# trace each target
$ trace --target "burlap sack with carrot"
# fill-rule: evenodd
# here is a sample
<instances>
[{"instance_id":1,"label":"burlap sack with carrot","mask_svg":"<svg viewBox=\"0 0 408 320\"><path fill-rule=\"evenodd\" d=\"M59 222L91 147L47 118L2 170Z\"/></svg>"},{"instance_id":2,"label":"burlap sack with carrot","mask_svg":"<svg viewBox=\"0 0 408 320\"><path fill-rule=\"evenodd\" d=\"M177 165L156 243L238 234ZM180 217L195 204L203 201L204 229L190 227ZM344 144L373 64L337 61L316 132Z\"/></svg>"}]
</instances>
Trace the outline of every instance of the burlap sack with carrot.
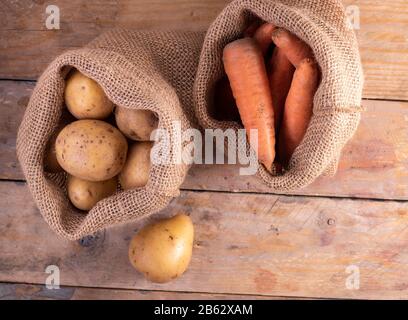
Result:
<instances>
[{"instance_id":1,"label":"burlap sack with carrot","mask_svg":"<svg viewBox=\"0 0 408 320\"><path fill-rule=\"evenodd\" d=\"M269 23L280 30L273 36L278 37L280 32L288 32L303 41L305 45L311 48L311 59L316 62L320 75L315 93L311 98L310 118L301 140L291 153L283 173L279 173L278 164L269 162L275 155L267 147L271 142L263 136L270 134L270 129L259 130L259 142L265 144L258 147L259 159L263 162L258 171L260 176L273 191L292 191L308 185L322 174L332 174L336 172L341 150L357 129L360 119L363 82L363 74L356 37L347 19L343 5L338 0L237 0L228 5L209 28L204 41L195 82L194 97L197 118L204 128L239 129L243 126L235 121L224 121L214 115L218 106L214 104L214 97L219 96L217 84L226 74L225 66L229 66L227 72L229 77L241 78L241 81L231 82L236 100L240 99L245 108L245 104L257 106L251 97L260 95L245 84L250 84L251 72L255 73L256 65L250 71L247 66L253 62L249 57L240 60L239 54L252 54L251 43L244 39L238 46L231 43L244 36L254 22ZM303 95L299 69L307 67L308 63L301 63L302 67L290 59L297 69L294 74L292 85L296 90L288 94L289 106L294 102L302 102ZM263 110L257 115L251 115L251 110L245 110L245 117L240 110L241 118L248 117L247 122L257 122L258 127L274 126L269 114ZM258 89L268 86L258 78L251 82ZM289 142L281 148L277 137L276 149L290 149ZM280 91L279 82L275 81L275 85L270 89ZM291 110L292 118L300 115L295 110ZM259 99L258 103L263 109L263 104L266 100ZM229 51L224 51L229 44ZM293 84L297 77L297 84ZM303 81L307 84L311 81Z\"/></svg>"},{"instance_id":2,"label":"burlap sack with carrot","mask_svg":"<svg viewBox=\"0 0 408 320\"><path fill-rule=\"evenodd\" d=\"M77 239L109 226L143 217L163 209L171 199L179 194L179 188L187 173L188 166L182 163L172 162L151 165L147 186L124 191L120 189L114 195L100 201L86 214L75 208L67 197L66 182L67 175L63 173L47 173L44 167L44 154L48 142L60 124L64 107L64 92L67 73L73 68L97 82L102 88L106 95L114 104L123 108L152 110L159 118L158 128L166 130L172 137L176 129L173 124L178 122L183 130L196 126L193 108L192 89L203 37L202 33L142 32L133 32L122 30L115 30L99 37L84 48L67 52L52 62L39 79L31 98L18 133L17 152L21 166L34 199L43 217L53 230L67 239ZM170 150L171 157L174 150Z\"/></svg>"},{"instance_id":3,"label":"burlap sack with carrot","mask_svg":"<svg viewBox=\"0 0 408 320\"><path fill-rule=\"evenodd\" d=\"M204 36L200 33L162 32L135 32L116 30L103 35L84 48L65 53L52 62L40 78L31 98L18 134L17 151L21 166L34 199L46 221L55 232L68 239L76 239L109 226L143 217L163 209L171 199L179 194L179 188L185 177L189 166L184 164L152 164L146 187L126 191L119 189L116 194L101 201L85 215L74 207L67 198L66 183L66 174L49 174L44 167L45 147L60 124L64 107L65 78L72 67L98 82L112 103L123 108L151 110L159 116L159 129L164 129L171 134L175 134L174 121L181 123L181 130L196 126L195 116L203 128L240 129L241 125L236 122L217 121L212 115L215 83L225 75L222 59L223 51L226 45L240 37L254 19L270 22L295 34L310 46L321 71L321 81L314 99L313 115L304 138L290 159L288 170L282 175L267 170L260 165L259 174L272 190L281 191L293 190L307 185L315 180L318 176L335 168L342 148L355 131L360 119L360 107L363 79L357 43L353 31L349 28L342 4L335 0L304 1L239 0L228 5L211 26L204 40L204 45L200 54Z\"/></svg>"}]
</instances>

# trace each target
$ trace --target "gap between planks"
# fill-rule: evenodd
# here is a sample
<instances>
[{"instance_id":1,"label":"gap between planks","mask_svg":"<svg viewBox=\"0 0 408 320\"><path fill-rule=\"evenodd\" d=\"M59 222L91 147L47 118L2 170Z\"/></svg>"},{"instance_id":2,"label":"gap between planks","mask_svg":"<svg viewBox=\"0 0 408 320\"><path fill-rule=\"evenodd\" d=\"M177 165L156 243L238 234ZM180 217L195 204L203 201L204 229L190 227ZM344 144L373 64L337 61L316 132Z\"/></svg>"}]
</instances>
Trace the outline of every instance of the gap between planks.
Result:
<instances>
[{"instance_id":1,"label":"gap between planks","mask_svg":"<svg viewBox=\"0 0 408 320\"><path fill-rule=\"evenodd\" d=\"M96 295L103 299L119 298L120 299L128 297L149 299L150 300L155 298L159 300L187 299L202 300L212 299L219 300L256 300L256 299L271 300L338 300L336 299L318 298L282 296L247 294L242 295L240 294L203 292L189 291L177 291L155 290L129 289L105 287L99 287L69 286L63 285L58 289L48 290L44 284L38 283L10 282L0 282L0 301L8 296L20 299L24 297L35 298L40 298L60 299L61 295L58 290L66 291L67 290L71 291L69 294L63 293L64 298L73 299L78 299L78 295L75 291L86 292L79 294L79 299L86 299L90 297L85 293L91 291L91 297ZM4 291L11 293L4 295ZM161 294L165 296L160 298ZM32 289L35 289L34 293Z\"/></svg>"},{"instance_id":2,"label":"gap between planks","mask_svg":"<svg viewBox=\"0 0 408 320\"><path fill-rule=\"evenodd\" d=\"M362 115L362 119L359 129L343 150L338 172L335 177L322 177L318 179L311 185L299 191L290 193L294 195L301 195L373 199L408 200L408 124L408 102L399 102L368 100L364 100L363 104L367 110ZM15 149L17 130L35 83L26 82L0 81L0 110L2 116L0 120L0 178L12 180L24 180L16 158ZM202 190L259 193L271 193L270 189L256 176L245 177L239 176L238 166L228 165L197 165L192 167L182 187L186 190Z\"/></svg>"},{"instance_id":3,"label":"gap between planks","mask_svg":"<svg viewBox=\"0 0 408 320\"><path fill-rule=\"evenodd\" d=\"M0 188L0 281L11 282L43 283L48 275L44 273L46 266L54 263L61 268L61 284L71 286L174 291L203 292L292 297L373 299L378 298L408 298L408 202L377 201L242 194L182 191L180 197L171 202L167 208L155 215L104 230L85 247L78 241L71 242L60 238L54 234L43 220L24 183L2 182ZM190 267L184 275L172 283L158 285L150 283L134 270L128 261L127 250L131 237L146 224L158 219L173 215L182 211L192 216L196 231L193 257ZM345 285L348 275L346 268L351 265L360 267L360 290L348 290Z\"/></svg>"},{"instance_id":4,"label":"gap between planks","mask_svg":"<svg viewBox=\"0 0 408 320\"><path fill-rule=\"evenodd\" d=\"M158 0L153 3L146 0L131 1L127 0L119 0L114 4L98 0L91 3L77 0L69 1L56 0L53 4L57 5L60 9L62 19L61 30L46 30L45 23L47 15L45 11L46 5L42 3L18 2L9 5L8 11L0 28L3 49L0 55L0 78L35 79L55 57L67 50L81 47L103 32L118 27L136 30L176 30L204 32L229 1L197 0L186 1L176 0L170 3L166 0ZM408 26L408 5L406 1L381 2L374 0L342 0L344 6L353 5L359 15L360 28L356 32L366 78L363 97L378 99L407 99L408 71L408 43L406 33ZM24 50L20 49L23 42Z\"/></svg>"}]
</instances>

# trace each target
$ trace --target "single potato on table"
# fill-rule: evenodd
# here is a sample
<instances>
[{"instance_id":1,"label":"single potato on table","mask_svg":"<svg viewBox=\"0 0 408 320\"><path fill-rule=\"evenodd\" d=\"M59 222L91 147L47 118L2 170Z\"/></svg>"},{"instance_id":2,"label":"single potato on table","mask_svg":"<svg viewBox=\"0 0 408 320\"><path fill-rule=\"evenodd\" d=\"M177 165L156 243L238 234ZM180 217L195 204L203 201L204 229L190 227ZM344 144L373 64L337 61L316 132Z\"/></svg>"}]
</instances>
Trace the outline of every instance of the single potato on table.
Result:
<instances>
[{"instance_id":1,"label":"single potato on table","mask_svg":"<svg viewBox=\"0 0 408 320\"><path fill-rule=\"evenodd\" d=\"M122 169L125 163L128 148L126 139L119 130L107 123L99 120L79 120L70 124L63 129L57 137L56 146L56 153L58 162L65 171L74 176L89 181L104 181L112 178L117 175Z\"/></svg>"},{"instance_id":2,"label":"single potato on table","mask_svg":"<svg viewBox=\"0 0 408 320\"><path fill-rule=\"evenodd\" d=\"M190 217L183 214L179 214L172 218L163 220L149 225L140 230L131 241L129 249L129 257L131 264L149 280L153 282L162 283L168 282L178 277L185 272L191 260L194 237L194 227Z\"/></svg>"},{"instance_id":3,"label":"single potato on table","mask_svg":"<svg viewBox=\"0 0 408 320\"><path fill-rule=\"evenodd\" d=\"M120 183L123 189L141 188L147 184L149 177L150 169L151 165L150 154L153 143L151 142L135 142L130 148L127 159L125 165L120 173L119 178Z\"/></svg>"},{"instance_id":4,"label":"single potato on table","mask_svg":"<svg viewBox=\"0 0 408 320\"><path fill-rule=\"evenodd\" d=\"M112 195L116 192L117 188L117 178L115 177L105 181L96 182L88 181L69 175L67 185L68 196L72 203L75 207L81 210L88 211L92 209L99 201Z\"/></svg>"},{"instance_id":5,"label":"single potato on table","mask_svg":"<svg viewBox=\"0 0 408 320\"><path fill-rule=\"evenodd\" d=\"M68 110L78 119L106 119L113 111L114 105L108 98L103 90L98 83L76 70L74 70L67 80L65 90L65 100Z\"/></svg>"},{"instance_id":6,"label":"single potato on table","mask_svg":"<svg viewBox=\"0 0 408 320\"><path fill-rule=\"evenodd\" d=\"M130 139L137 141L151 141L150 137L153 130L157 129L159 120L156 114L149 110L134 110L121 107L116 107L115 112L116 124L121 132Z\"/></svg>"}]
</instances>

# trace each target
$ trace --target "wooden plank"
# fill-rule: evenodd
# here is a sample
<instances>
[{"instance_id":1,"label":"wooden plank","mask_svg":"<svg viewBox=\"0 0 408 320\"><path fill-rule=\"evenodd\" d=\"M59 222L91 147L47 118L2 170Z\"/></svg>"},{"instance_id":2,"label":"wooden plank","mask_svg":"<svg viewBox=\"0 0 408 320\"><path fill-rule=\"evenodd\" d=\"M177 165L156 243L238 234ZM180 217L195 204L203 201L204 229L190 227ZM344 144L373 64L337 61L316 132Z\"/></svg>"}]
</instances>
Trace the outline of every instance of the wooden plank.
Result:
<instances>
[{"instance_id":1,"label":"wooden plank","mask_svg":"<svg viewBox=\"0 0 408 320\"><path fill-rule=\"evenodd\" d=\"M385 99L408 100L408 72L408 2L405 0L399 0L390 2L377 0L343 0L344 5L356 6L360 12L360 29L356 30L365 76L365 86L363 94L364 98L381 99Z\"/></svg>"},{"instance_id":2,"label":"wooden plank","mask_svg":"<svg viewBox=\"0 0 408 320\"><path fill-rule=\"evenodd\" d=\"M353 139L346 147L343 153L338 174L333 178L325 177L321 178L315 183L307 188L297 191L296 194L311 195L346 196L368 198L408 199L408 102L370 101L363 101L367 111L363 114L361 126ZM24 180L15 155L15 141L18 127L34 84L20 81L0 81L0 111L2 115L0 119L0 179ZM266 193L270 192L257 176L244 177L239 176L238 166L222 165L197 165L192 168L183 186L184 189L201 190L256 192Z\"/></svg>"},{"instance_id":3,"label":"wooden plank","mask_svg":"<svg viewBox=\"0 0 408 320\"><path fill-rule=\"evenodd\" d=\"M314 184L291 194L330 196L408 200L408 102L399 102L364 100L363 104L367 110L363 113L361 123L355 135L345 147L342 153L337 174L333 177L320 177ZM195 166L190 172L183 187L187 189L224 191L229 190L244 192L261 192L266 193L270 192L267 186L263 184L257 176L239 176L239 167L227 165Z\"/></svg>"},{"instance_id":4,"label":"wooden plank","mask_svg":"<svg viewBox=\"0 0 408 320\"><path fill-rule=\"evenodd\" d=\"M159 291L111 289L76 287L61 287L58 289L47 289L44 285L13 283L0 283L0 300L257 300L264 299L283 300L287 298L249 295L211 294L205 293L194 293Z\"/></svg>"},{"instance_id":5,"label":"wooden plank","mask_svg":"<svg viewBox=\"0 0 408 320\"><path fill-rule=\"evenodd\" d=\"M48 275L44 271L48 265L56 265L60 267L61 285L71 286L170 291L266 295L291 297L358 298L408 298L408 202L375 201L267 195L200 192L184 192L164 211L140 222L129 223L109 229L83 241L71 242L58 238L48 227L39 214L24 183L2 181L0 185L0 282L17 282L43 284ZM162 285L149 283L131 267L127 257L129 240L142 225L160 217L172 215L179 212L185 212L191 215L195 225L195 243L192 261L188 270L182 277L171 283ZM346 283L357 285L357 267L359 271L359 289Z\"/></svg>"},{"instance_id":6,"label":"wooden plank","mask_svg":"<svg viewBox=\"0 0 408 320\"><path fill-rule=\"evenodd\" d=\"M16 156L16 138L18 129L35 83L20 81L0 81L0 112L2 112L0 119L0 179L24 179Z\"/></svg>"},{"instance_id":7,"label":"wooden plank","mask_svg":"<svg viewBox=\"0 0 408 320\"><path fill-rule=\"evenodd\" d=\"M0 55L0 79L36 79L45 67L58 55L64 51L82 46L101 33L114 27L123 27L132 29L205 31L211 22L230 0L196 0L188 1L182 0L170 1L164 0L150 1L146 0L92 1L73 0L69 1L57 0L52 3L60 8L61 21L60 30L47 30L45 23L47 16L45 11L49 3L24 0L22 1L5 1L0 11L4 19L0 25L0 37L2 41ZM345 6L352 5L357 6L360 11L360 29L356 30L360 45L366 78L364 98L408 100L408 43L407 39L408 21L408 3L404 0L388 2L373 0L343 0Z\"/></svg>"}]
</instances>

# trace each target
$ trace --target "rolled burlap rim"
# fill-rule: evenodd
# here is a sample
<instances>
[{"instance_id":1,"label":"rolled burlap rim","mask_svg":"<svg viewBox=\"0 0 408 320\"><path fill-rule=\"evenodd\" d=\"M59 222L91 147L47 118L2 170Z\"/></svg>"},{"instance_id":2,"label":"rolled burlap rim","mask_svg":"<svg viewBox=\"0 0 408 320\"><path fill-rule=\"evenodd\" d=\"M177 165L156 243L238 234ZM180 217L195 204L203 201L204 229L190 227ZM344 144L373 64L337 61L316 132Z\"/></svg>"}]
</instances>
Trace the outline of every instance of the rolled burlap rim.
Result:
<instances>
[{"instance_id":1,"label":"rolled burlap rim","mask_svg":"<svg viewBox=\"0 0 408 320\"><path fill-rule=\"evenodd\" d=\"M30 100L18 133L17 144L17 154L29 188L42 215L46 221L55 232L68 239L75 240L104 228L128 221L140 219L165 208L172 198L179 195L179 189L186 176L189 166L181 163L152 164L149 181L145 187L132 190L120 190L114 195L100 201L86 215L73 207L66 195L65 183L66 173L50 174L44 171L43 158L46 145L58 125L64 106L65 77L70 68L74 68L98 82L112 102L119 106L132 109L149 109L159 116L159 129L164 129L172 136L175 129L173 125L174 121L180 124L182 131L196 126L192 106L192 88L203 34L176 32L135 32L118 29L104 34L82 49L74 50L61 55L51 63L39 79Z\"/></svg>"},{"instance_id":2,"label":"rolled burlap rim","mask_svg":"<svg viewBox=\"0 0 408 320\"><path fill-rule=\"evenodd\" d=\"M259 175L272 191L283 192L297 190L310 184L321 175L335 173L342 148L355 132L360 121L363 80L363 73L356 36L347 19L342 3L337 0L236 0L229 4L215 20L210 27L206 35L201 53L194 89L195 111L200 124L205 128L236 129L242 128L236 123L219 121L211 117L209 110L212 103L214 84L225 74L222 62L222 51L227 44L240 37L252 18L256 18L286 29L293 33L306 42L312 49L322 72L322 79L314 100L314 110L312 119L302 143L296 150L290 162L288 171L281 175L271 174L263 166L259 166Z\"/></svg>"}]
</instances>

